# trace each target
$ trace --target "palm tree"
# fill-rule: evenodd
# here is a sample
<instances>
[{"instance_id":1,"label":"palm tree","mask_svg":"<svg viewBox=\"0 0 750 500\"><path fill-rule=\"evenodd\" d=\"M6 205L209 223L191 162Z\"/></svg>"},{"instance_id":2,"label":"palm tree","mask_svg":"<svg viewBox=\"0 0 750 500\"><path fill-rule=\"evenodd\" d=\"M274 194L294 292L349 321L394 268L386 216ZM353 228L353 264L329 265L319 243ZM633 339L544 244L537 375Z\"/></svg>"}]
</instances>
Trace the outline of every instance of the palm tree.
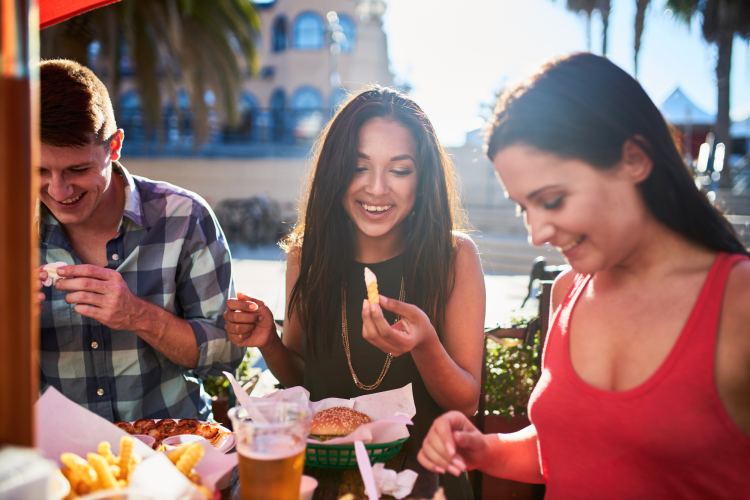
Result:
<instances>
[{"instance_id":1,"label":"palm tree","mask_svg":"<svg viewBox=\"0 0 750 500\"><path fill-rule=\"evenodd\" d=\"M177 98L179 89L184 88L188 96L196 148L208 137L208 108L204 98L207 91L212 91L216 97L218 117L231 125L238 122L238 101L243 77L257 69L256 38L260 30L260 21L250 0L124 0L118 3L92 11L42 31L41 58L65 57L85 64L90 61L109 90L117 117L122 75L120 63L125 50L135 70L134 76L146 125L161 132L163 94L167 97L176 113L180 113ZM91 62L89 49L93 41L99 43L98 55Z\"/></svg>"},{"instance_id":2,"label":"palm tree","mask_svg":"<svg viewBox=\"0 0 750 500\"><path fill-rule=\"evenodd\" d=\"M608 30L609 18L611 7L611 0L599 0L597 3L597 9L599 10L602 17L603 28L602 41L602 56L606 57L607 53L607 42L608 38L607 36Z\"/></svg>"},{"instance_id":3,"label":"palm tree","mask_svg":"<svg viewBox=\"0 0 750 500\"><path fill-rule=\"evenodd\" d=\"M695 15L700 15L702 19L702 30L705 41L717 44L718 56L716 70L718 93L717 119L715 127L716 143L724 143L731 151L731 138L729 133L730 121L729 113L730 109L730 78L733 41L736 34L745 39L750 39L750 4L745 0L668 0L667 5L673 12L688 24ZM723 175L720 182L720 188L731 187L731 180L729 175Z\"/></svg>"},{"instance_id":4,"label":"palm tree","mask_svg":"<svg viewBox=\"0 0 750 500\"><path fill-rule=\"evenodd\" d=\"M576 13L585 12L587 16L586 37L587 35L587 50L591 52L591 17L599 2L599 0L567 0L567 9Z\"/></svg>"},{"instance_id":5,"label":"palm tree","mask_svg":"<svg viewBox=\"0 0 750 500\"><path fill-rule=\"evenodd\" d=\"M587 50L591 52L591 18L594 11L598 9L602 17L603 27L602 50L602 55L606 57L607 49L607 37L609 17L611 6L611 0L567 0L566 5L567 9L576 13L585 12L587 17L586 38L587 36Z\"/></svg>"},{"instance_id":6,"label":"palm tree","mask_svg":"<svg viewBox=\"0 0 750 500\"><path fill-rule=\"evenodd\" d=\"M635 50L634 57L634 75L637 81L638 75L638 57L640 49L641 39L644 28L646 10L651 0L636 0L635 32L635 42L634 46Z\"/></svg>"}]
</instances>

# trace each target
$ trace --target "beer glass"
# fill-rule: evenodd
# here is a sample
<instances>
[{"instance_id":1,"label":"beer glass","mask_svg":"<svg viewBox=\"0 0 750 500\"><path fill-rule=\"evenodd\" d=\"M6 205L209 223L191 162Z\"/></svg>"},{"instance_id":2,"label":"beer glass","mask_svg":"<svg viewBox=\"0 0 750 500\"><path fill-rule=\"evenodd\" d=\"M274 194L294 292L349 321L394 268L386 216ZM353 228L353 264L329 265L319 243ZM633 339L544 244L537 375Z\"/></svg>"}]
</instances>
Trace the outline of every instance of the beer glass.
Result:
<instances>
[{"instance_id":1,"label":"beer glass","mask_svg":"<svg viewBox=\"0 0 750 500\"><path fill-rule=\"evenodd\" d=\"M304 467L306 444L312 413L308 407L293 403L275 402L265 402L232 408L228 413L233 425L239 459L239 475L242 500L298 500L301 477Z\"/></svg>"}]
</instances>

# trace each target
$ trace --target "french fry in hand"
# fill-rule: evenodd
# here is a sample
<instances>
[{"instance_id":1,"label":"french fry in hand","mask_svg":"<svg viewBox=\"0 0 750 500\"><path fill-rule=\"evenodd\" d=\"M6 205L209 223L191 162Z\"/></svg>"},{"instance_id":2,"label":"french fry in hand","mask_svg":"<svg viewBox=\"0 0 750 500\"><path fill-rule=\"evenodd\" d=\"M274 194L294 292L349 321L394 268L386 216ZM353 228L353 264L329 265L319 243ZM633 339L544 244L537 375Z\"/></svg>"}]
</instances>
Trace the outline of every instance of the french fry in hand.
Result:
<instances>
[{"instance_id":1,"label":"french fry in hand","mask_svg":"<svg viewBox=\"0 0 750 500\"><path fill-rule=\"evenodd\" d=\"M88 461L94 469L98 478L98 485L100 489L119 489L120 485L112 472L106 459L101 455L94 453L89 453L87 456Z\"/></svg>"},{"instance_id":2,"label":"french fry in hand","mask_svg":"<svg viewBox=\"0 0 750 500\"><path fill-rule=\"evenodd\" d=\"M202 457L204 453L204 450L200 443L191 443L176 464L177 469L188 478L191 471Z\"/></svg>"},{"instance_id":3,"label":"french fry in hand","mask_svg":"<svg viewBox=\"0 0 750 500\"><path fill-rule=\"evenodd\" d=\"M378 288L377 283L377 279L375 275L369 268L365 267L364 272L365 281L367 289L368 297L368 301L371 303L379 303Z\"/></svg>"}]
</instances>

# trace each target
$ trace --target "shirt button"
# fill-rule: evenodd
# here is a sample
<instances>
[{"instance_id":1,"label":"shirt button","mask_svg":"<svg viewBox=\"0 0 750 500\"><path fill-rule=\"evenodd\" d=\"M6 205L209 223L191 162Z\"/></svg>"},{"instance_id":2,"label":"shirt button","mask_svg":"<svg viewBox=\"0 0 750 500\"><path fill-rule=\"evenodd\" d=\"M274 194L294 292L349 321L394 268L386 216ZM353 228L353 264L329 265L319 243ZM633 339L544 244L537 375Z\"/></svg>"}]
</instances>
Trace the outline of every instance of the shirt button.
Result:
<instances>
[{"instance_id":1,"label":"shirt button","mask_svg":"<svg viewBox=\"0 0 750 500\"><path fill-rule=\"evenodd\" d=\"M96 342L92 342L91 346L93 349L97 349L98 347L98 343Z\"/></svg>"},{"instance_id":2,"label":"shirt button","mask_svg":"<svg viewBox=\"0 0 750 500\"><path fill-rule=\"evenodd\" d=\"M119 260L119 255L115 253L115 254L112 255L112 260L116 261Z\"/></svg>"},{"instance_id":3,"label":"shirt button","mask_svg":"<svg viewBox=\"0 0 750 500\"><path fill-rule=\"evenodd\" d=\"M102 389L98 389L97 392L98 395L100 396L104 395L104 390Z\"/></svg>"}]
</instances>

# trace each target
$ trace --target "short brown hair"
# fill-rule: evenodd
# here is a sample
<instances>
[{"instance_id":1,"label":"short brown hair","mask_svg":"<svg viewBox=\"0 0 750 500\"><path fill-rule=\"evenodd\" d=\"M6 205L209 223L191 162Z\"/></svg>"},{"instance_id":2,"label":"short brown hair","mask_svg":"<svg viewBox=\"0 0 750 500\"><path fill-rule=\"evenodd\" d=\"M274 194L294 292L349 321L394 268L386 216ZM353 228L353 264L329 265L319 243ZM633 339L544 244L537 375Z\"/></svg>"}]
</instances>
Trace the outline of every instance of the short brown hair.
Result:
<instances>
[{"instance_id":1,"label":"short brown hair","mask_svg":"<svg viewBox=\"0 0 750 500\"><path fill-rule=\"evenodd\" d=\"M60 59L43 61L40 65L41 132L41 141L46 144L58 147L79 147L94 143L107 144L117 129L112 105L106 88L93 72L75 61ZM90 133L94 138L93 142Z\"/></svg>"}]
</instances>

